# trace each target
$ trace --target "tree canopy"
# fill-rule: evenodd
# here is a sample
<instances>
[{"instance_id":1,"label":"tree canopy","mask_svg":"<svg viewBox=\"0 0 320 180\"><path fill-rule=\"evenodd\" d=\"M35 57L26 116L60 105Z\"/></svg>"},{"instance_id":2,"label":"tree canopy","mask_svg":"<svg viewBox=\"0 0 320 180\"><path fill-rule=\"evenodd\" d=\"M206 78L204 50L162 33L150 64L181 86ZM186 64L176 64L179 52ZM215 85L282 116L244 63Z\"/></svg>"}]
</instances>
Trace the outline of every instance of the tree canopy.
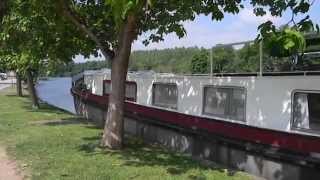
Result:
<instances>
[{"instance_id":1,"label":"tree canopy","mask_svg":"<svg viewBox=\"0 0 320 180\"><path fill-rule=\"evenodd\" d=\"M39 70L39 66L43 67L49 63L54 63L58 61L65 62L70 62L75 55L79 53L87 55L91 54L93 52L92 43L86 41L87 39L81 35L77 29L72 27L73 25L61 17L55 5L50 1L29 1L15 0L8 3L9 10L4 17L2 21L0 38L3 45L3 47L0 52L3 62L7 59L7 63L15 67L15 70L22 71L29 69Z\"/></svg>"}]
</instances>

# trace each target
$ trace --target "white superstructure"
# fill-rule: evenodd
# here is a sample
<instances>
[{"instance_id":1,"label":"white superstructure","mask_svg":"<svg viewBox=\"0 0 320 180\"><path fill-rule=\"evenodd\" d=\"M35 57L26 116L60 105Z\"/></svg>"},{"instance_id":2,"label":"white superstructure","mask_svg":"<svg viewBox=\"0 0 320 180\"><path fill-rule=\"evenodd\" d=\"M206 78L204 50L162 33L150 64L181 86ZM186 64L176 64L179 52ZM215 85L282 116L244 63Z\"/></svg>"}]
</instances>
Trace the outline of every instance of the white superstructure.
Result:
<instances>
[{"instance_id":1,"label":"white superstructure","mask_svg":"<svg viewBox=\"0 0 320 180\"><path fill-rule=\"evenodd\" d=\"M317 131L319 119L316 110L319 103L311 102L310 98L315 99L320 91L320 75L263 76L245 76L241 77L233 76L220 77L202 76L187 76L168 74L144 73L128 73L127 81L136 82L136 103L146 106L150 106L156 108L161 108L186 114L205 117L263 128L283 131L295 133L318 135ZM84 81L87 87L93 94L100 95L104 95L103 80L110 80L110 70L103 70L101 71L92 71L84 73ZM175 91L169 96L177 99L174 108L160 104L165 102L155 103L156 98L154 94L157 93L155 89L156 84L164 85L163 91ZM227 101L231 92L233 99ZM294 101L301 104L294 105ZM293 113L294 106L297 112ZM168 104L173 103L168 101ZM307 95L310 93L314 95Z\"/></svg>"}]
</instances>

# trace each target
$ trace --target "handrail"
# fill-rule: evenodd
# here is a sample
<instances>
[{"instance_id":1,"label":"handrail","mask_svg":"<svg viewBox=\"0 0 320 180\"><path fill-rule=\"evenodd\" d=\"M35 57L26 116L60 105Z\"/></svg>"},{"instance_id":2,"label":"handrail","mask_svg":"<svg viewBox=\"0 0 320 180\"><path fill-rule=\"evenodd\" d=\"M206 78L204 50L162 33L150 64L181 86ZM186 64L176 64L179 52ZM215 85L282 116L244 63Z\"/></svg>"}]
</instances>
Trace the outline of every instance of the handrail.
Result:
<instances>
[{"instance_id":1,"label":"handrail","mask_svg":"<svg viewBox=\"0 0 320 180\"><path fill-rule=\"evenodd\" d=\"M209 75L211 74L183 74L163 73L155 73L150 76L176 77L187 76L196 77L238 77L259 76L261 75L260 72L248 72L246 73L213 73L212 76ZM305 76L320 75L320 71L283 71L281 72L264 72L263 71L262 76ZM74 82L78 80L84 76L84 74L82 73L72 77L72 81ZM140 72L130 72L131 75L142 75L138 73Z\"/></svg>"},{"instance_id":2,"label":"handrail","mask_svg":"<svg viewBox=\"0 0 320 180\"><path fill-rule=\"evenodd\" d=\"M296 76L300 75L301 76L316 75L320 75L320 71L285 71L281 72L263 72L262 75L265 76ZM260 74L260 72L249 72L247 73L214 73L213 72L212 77L220 77L237 76L259 76ZM176 74L173 76L209 76L210 78L210 74ZM162 75L161 73L157 73L157 75Z\"/></svg>"}]
</instances>

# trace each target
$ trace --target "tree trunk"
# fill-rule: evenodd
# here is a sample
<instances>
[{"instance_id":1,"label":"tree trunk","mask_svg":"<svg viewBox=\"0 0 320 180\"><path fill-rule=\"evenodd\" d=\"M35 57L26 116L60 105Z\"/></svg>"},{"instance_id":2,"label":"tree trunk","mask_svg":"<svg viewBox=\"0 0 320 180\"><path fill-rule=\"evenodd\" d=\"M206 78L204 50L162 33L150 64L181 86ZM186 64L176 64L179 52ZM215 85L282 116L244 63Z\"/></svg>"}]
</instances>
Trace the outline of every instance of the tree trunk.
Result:
<instances>
[{"instance_id":1,"label":"tree trunk","mask_svg":"<svg viewBox=\"0 0 320 180\"><path fill-rule=\"evenodd\" d=\"M17 92L17 96L22 97L23 96L22 92L21 77L18 72L17 74L16 72L16 84Z\"/></svg>"},{"instance_id":2,"label":"tree trunk","mask_svg":"<svg viewBox=\"0 0 320 180\"><path fill-rule=\"evenodd\" d=\"M33 80L33 76L31 70L27 70L26 74L27 78L28 89L29 93L32 103L32 107L38 109L39 107L39 103L35 88Z\"/></svg>"},{"instance_id":3,"label":"tree trunk","mask_svg":"<svg viewBox=\"0 0 320 180\"><path fill-rule=\"evenodd\" d=\"M101 145L113 149L121 149L123 144L123 136L124 112L125 90L125 85L127 74L129 59L131 52L132 43L136 36L136 21L134 16L129 16L126 21L121 30L119 34L119 45L114 58L112 60L111 69L111 93L109 97L109 102L107 115L103 135Z\"/></svg>"}]
</instances>

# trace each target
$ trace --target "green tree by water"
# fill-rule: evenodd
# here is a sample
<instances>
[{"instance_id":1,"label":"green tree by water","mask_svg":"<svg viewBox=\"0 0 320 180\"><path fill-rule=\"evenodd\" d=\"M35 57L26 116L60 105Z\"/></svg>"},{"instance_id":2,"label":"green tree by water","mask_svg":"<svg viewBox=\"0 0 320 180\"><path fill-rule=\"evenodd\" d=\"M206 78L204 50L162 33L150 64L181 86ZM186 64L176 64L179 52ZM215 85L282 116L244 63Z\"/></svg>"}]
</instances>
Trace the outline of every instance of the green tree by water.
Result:
<instances>
[{"instance_id":1,"label":"green tree by water","mask_svg":"<svg viewBox=\"0 0 320 180\"><path fill-rule=\"evenodd\" d=\"M199 53L194 55L191 61L191 70L192 74L204 74L209 73L209 68L210 64L209 59L209 54L207 50L202 49Z\"/></svg>"},{"instance_id":2,"label":"green tree by water","mask_svg":"<svg viewBox=\"0 0 320 180\"><path fill-rule=\"evenodd\" d=\"M222 73L231 72L235 71L233 66L233 62L234 64L236 60L236 53L233 47L219 47L219 44L218 46L212 49L213 68L213 72L216 73Z\"/></svg>"}]
</instances>

